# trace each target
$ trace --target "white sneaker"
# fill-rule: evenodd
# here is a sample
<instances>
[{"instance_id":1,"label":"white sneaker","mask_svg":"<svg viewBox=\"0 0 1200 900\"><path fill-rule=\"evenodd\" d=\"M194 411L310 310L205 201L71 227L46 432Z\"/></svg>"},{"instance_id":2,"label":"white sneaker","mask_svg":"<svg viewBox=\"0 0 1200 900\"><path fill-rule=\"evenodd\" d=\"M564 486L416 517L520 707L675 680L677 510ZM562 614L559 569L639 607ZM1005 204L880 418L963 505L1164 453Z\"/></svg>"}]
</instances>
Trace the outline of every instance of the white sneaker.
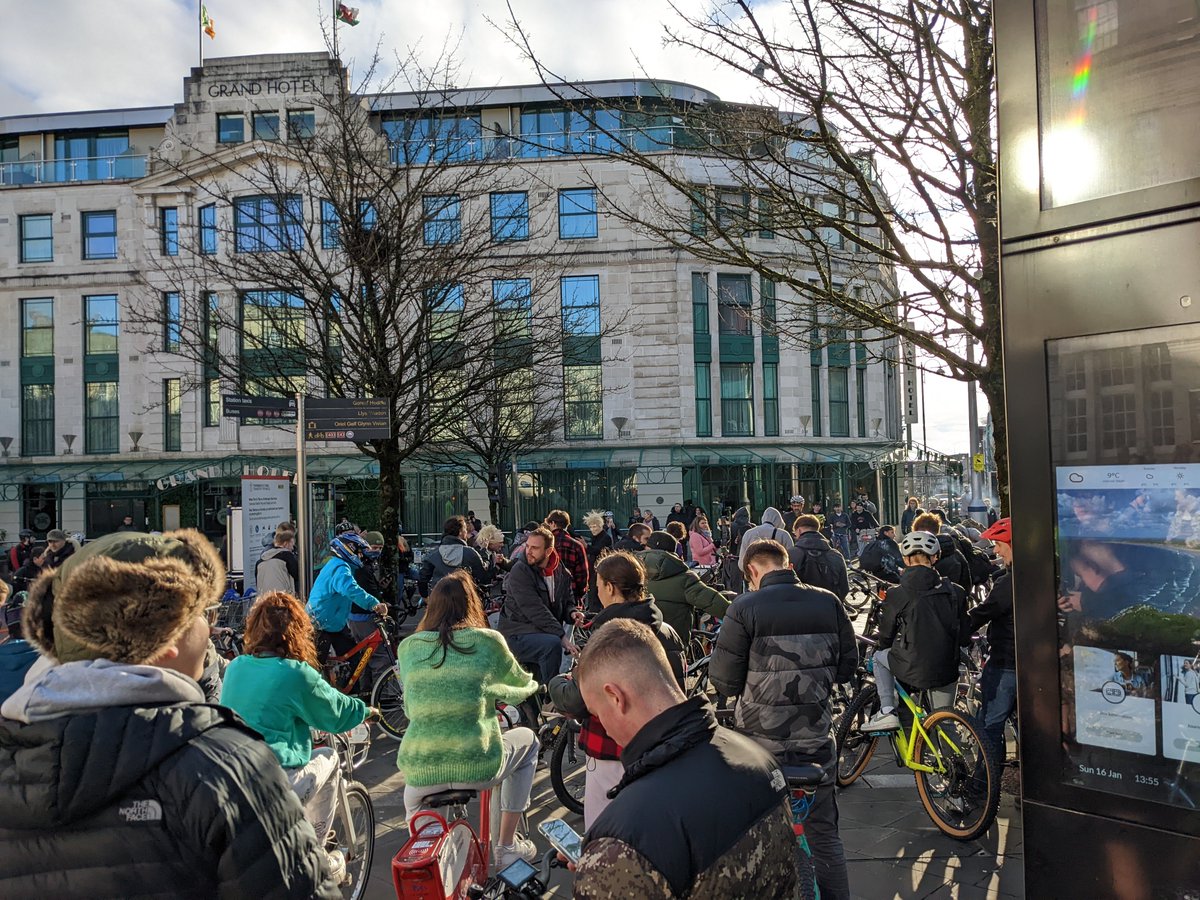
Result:
<instances>
[{"instance_id":1,"label":"white sneaker","mask_svg":"<svg viewBox=\"0 0 1200 900\"><path fill-rule=\"evenodd\" d=\"M327 851L327 859L331 872L336 884L343 886L349 882L345 853L340 850Z\"/></svg>"},{"instance_id":2,"label":"white sneaker","mask_svg":"<svg viewBox=\"0 0 1200 900\"><path fill-rule=\"evenodd\" d=\"M495 850L495 864L497 870L502 870L519 858L527 862L532 862L537 858L538 852L534 842L516 835L512 846L505 846L497 844Z\"/></svg>"},{"instance_id":3,"label":"white sneaker","mask_svg":"<svg viewBox=\"0 0 1200 900\"><path fill-rule=\"evenodd\" d=\"M860 731L865 732L894 731L900 729L900 721L893 711L880 711L861 726Z\"/></svg>"}]
</instances>

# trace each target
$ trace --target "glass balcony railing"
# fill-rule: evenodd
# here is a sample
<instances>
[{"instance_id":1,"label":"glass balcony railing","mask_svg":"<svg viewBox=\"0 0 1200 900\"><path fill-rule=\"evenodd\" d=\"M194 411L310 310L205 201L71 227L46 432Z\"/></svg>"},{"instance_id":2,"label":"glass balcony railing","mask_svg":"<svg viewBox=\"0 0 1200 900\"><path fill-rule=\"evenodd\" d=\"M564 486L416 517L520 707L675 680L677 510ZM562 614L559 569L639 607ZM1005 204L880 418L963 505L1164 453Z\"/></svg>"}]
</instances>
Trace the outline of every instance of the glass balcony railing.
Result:
<instances>
[{"instance_id":1,"label":"glass balcony railing","mask_svg":"<svg viewBox=\"0 0 1200 900\"><path fill-rule=\"evenodd\" d=\"M0 163L0 186L54 184L75 182L128 180L144 177L147 172L147 155L123 154L113 156L80 158L57 160L28 160Z\"/></svg>"}]
</instances>

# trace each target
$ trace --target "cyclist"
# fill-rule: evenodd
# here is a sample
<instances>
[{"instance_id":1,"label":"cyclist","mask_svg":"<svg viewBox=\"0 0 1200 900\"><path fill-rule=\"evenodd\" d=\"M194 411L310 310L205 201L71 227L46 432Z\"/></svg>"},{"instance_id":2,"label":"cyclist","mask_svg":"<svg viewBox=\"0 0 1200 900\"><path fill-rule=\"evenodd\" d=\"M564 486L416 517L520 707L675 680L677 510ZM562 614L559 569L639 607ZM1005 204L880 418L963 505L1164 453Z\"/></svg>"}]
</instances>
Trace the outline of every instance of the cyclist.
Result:
<instances>
[{"instance_id":1,"label":"cyclist","mask_svg":"<svg viewBox=\"0 0 1200 900\"><path fill-rule=\"evenodd\" d=\"M667 532L653 532L649 538L646 550L639 555L646 570L648 582L647 587L661 610L665 621L681 636L690 638L694 617L698 613L720 618L728 610L730 601L725 595L703 582L695 571L691 570L676 553L676 540Z\"/></svg>"},{"instance_id":2,"label":"cyclist","mask_svg":"<svg viewBox=\"0 0 1200 900\"><path fill-rule=\"evenodd\" d=\"M363 566L353 570L354 579L363 590L375 597L383 597L385 590L381 581L380 563L384 542L383 534L375 530L362 533L363 539L367 542L368 548L363 555ZM356 645L373 634L376 630L375 617L373 611L365 611L352 607L348 617L347 626ZM379 678L386 671L387 663L381 654L373 654L368 664L368 672L362 682L362 690L368 690L375 679Z\"/></svg>"},{"instance_id":3,"label":"cyclist","mask_svg":"<svg viewBox=\"0 0 1200 900\"><path fill-rule=\"evenodd\" d=\"M833 593L804 583L789 566L788 550L774 540L761 540L747 546L744 565L751 590L737 598L726 615L710 660L709 675L718 692L727 697L740 697L735 709L736 726L785 765L818 764L826 772L804 825L811 842L820 895L827 900L849 900L850 894L843 847L839 834L834 778L835 748L830 736L831 720L829 701L834 685L851 679L859 662L853 628L842 604Z\"/></svg>"},{"instance_id":4,"label":"cyclist","mask_svg":"<svg viewBox=\"0 0 1200 900\"><path fill-rule=\"evenodd\" d=\"M1015 636L1013 610L1013 591L1010 571L1012 560L1012 535L1011 520L1007 517L998 521L980 535L993 543L997 555L1005 564L1005 571L995 582L986 600L969 612L969 619L972 631L987 625L989 656L980 679L982 702L980 715L984 723L984 730L992 739L1002 762L1006 751L1004 733L1005 723L1016 707Z\"/></svg>"},{"instance_id":5,"label":"cyclist","mask_svg":"<svg viewBox=\"0 0 1200 900\"><path fill-rule=\"evenodd\" d=\"M653 597L646 593L646 569L633 554L624 551L608 554L600 560L595 571L597 595L604 609L591 621L593 633L608 622L618 618L633 619L650 627L666 653L675 681L683 688L685 665L683 643L676 631L665 623ZM583 721L578 743L591 762L587 766L585 776L584 817L586 830L609 803L607 793L621 778L620 748L596 717L590 716L572 675L557 675L550 683L550 696L557 709Z\"/></svg>"},{"instance_id":6,"label":"cyclist","mask_svg":"<svg viewBox=\"0 0 1200 900\"><path fill-rule=\"evenodd\" d=\"M318 631L317 638L319 652L326 644L339 656L353 649L356 643L348 627L348 619L353 606L361 610L373 611L378 615L386 614L388 607L357 584L353 572L362 566L370 545L357 533L346 531L330 540L330 549L333 555L321 569L310 593L307 608Z\"/></svg>"},{"instance_id":7,"label":"cyclist","mask_svg":"<svg viewBox=\"0 0 1200 900\"><path fill-rule=\"evenodd\" d=\"M859 564L862 569L885 581L898 584L900 570L902 566L902 556L895 538L895 527L885 524L880 527L876 538L865 546L859 556Z\"/></svg>"},{"instance_id":8,"label":"cyclist","mask_svg":"<svg viewBox=\"0 0 1200 900\"><path fill-rule=\"evenodd\" d=\"M246 621L244 654L233 660L226 669L220 700L260 733L275 755L320 840L325 841L333 823L339 777L338 760L332 748L312 748L311 729L341 734L364 722L371 711L361 700L342 694L320 676L311 621L299 599L278 590L260 595ZM330 871L339 883L346 875L346 862L341 850L327 850Z\"/></svg>"},{"instance_id":9,"label":"cyclist","mask_svg":"<svg viewBox=\"0 0 1200 900\"><path fill-rule=\"evenodd\" d=\"M37 659L38 655L36 648L23 639L21 620L25 599L25 593L16 593L9 597L9 589L6 583L0 580L0 614L7 632L7 638L0 646L0 703L5 700L21 687L26 674Z\"/></svg>"},{"instance_id":10,"label":"cyclist","mask_svg":"<svg viewBox=\"0 0 1200 900\"><path fill-rule=\"evenodd\" d=\"M814 515L799 515L793 523L795 538L794 546L788 551L790 563L802 582L810 586L823 588L835 594L842 601L850 592L845 558L833 548L820 532L820 522Z\"/></svg>"},{"instance_id":11,"label":"cyclist","mask_svg":"<svg viewBox=\"0 0 1200 900\"><path fill-rule=\"evenodd\" d=\"M749 738L719 726L706 697L687 698L676 683L662 647L653 631L643 623L620 617L601 627L584 648L577 673L584 702L622 748L623 777L612 790L613 800L588 830L572 891L576 898L661 898L694 897L779 898L796 896L799 866L785 779L773 757Z\"/></svg>"},{"instance_id":12,"label":"cyclist","mask_svg":"<svg viewBox=\"0 0 1200 900\"><path fill-rule=\"evenodd\" d=\"M971 590L972 582L969 564L959 549L953 537L947 533L943 533L944 512L939 507L920 515L914 520L913 530L933 535L939 547L937 563L935 567L938 573L966 591Z\"/></svg>"},{"instance_id":13,"label":"cyclist","mask_svg":"<svg viewBox=\"0 0 1200 900\"><path fill-rule=\"evenodd\" d=\"M24 592L29 590L45 568L48 554L48 547L42 543L32 547L27 561L17 570L13 574L13 587L16 592Z\"/></svg>"},{"instance_id":14,"label":"cyclist","mask_svg":"<svg viewBox=\"0 0 1200 900\"><path fill-rule=\"evenodd\" d=\"M417 632L401 643L397 652L397 674L404 687L404 706L410 721L399 750L398 763L405 776L404 801L408 820L420 810L425 796L449 789L479 790L500 785L500 819L496 851L496 867L501 870L519 858L532 862L537 852L533 842L515 835L521 816L529 806L539 747L534 731L520 726L500 733L495 706L498 701L516 706L537 690L537 683L518 663L499 634L487 628L482 603L473 580L464 572L453 572L441 579L428 597L427 610Z\"/></svg>"},{"instance_id":15,"label":"cyclist","mask_svg":"<svg viewBox=\"0 0 1200 900\"><path fill-rule=\"evenodd\" d=\"M914 530L902 538L900 549L905 567L901 573L899 585L888 590L879 628L878 649L874 657L874 672L881 710L861 727L863 731L898 730L900 722L895 712L895 684L897 680L913 690L931 690L933 707L949 706L953 703L959 672L960 648L969 644L971 632L968 621L966 595L963 589L935 570L940 548L937 536L921 530Z\"/></svg>"},{"instance_id":16,"label":"cyclist","mask_svg":"<svg viewBox=\"0 0 1200 900\"><path fill-rule=\"evenodd\" d=\"M506 592L505 603L498 622L498 629L517 658L532 669L539 683L544 684L560 672L563 651L575 656L579 650L565 633L565 625L574 619L582 621L582 613L576 610L572 597L571 578L553 545L554 537L548 529L539 526L530 533L524 546L524 554L513 566L504 583Z\"/></svg>"},{"instance_id":17,"label":"cyclist","mask_svg":"<svg viewBox=\"0 0 1200 900\"><path fill-rule=\"evenodd\" d=\"M495 566L487 566L478 552L466 543L470 528L464 516L456 515L445 520L441 543L436 549L425 554L419 571L418 590L422 597L428 597L430 592L440 579L451 572L466 569L479 585L487 584L494 578Z\"/></svg>"},{"instance_id":18,"label":"cyclist","mask_svg":"<svg viewBox=\"0 0 1200 900\"><path fill-rule=\"evenodd\" d=\"M156 535L117 532L88 543L55 572L43 575L31 590L24 619L27 635L55 665L33 668L22 687L3 704L0 726L0 858L6 860L1 893L8 897L190 897L339 898L318 842L274 755L254 732L226 708L206 703L197 682L208 642L209 616L225 589L225 571L212 544L199 531L185 530Z\"/></svg>"}]
</instances>

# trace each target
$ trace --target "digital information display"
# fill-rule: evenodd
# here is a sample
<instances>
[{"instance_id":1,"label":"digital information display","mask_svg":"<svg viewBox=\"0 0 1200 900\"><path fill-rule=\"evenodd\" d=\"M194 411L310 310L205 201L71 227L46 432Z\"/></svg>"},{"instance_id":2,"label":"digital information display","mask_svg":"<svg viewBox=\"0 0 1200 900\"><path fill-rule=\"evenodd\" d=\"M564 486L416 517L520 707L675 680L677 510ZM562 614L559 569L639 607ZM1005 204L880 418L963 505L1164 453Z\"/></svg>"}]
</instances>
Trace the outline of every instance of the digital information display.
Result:
<instances>
[{"instance_id":1,"label":"digital information display","mask_svg":"<svg viewBox=\"0 0 1200 900\"><path fill-rule=\"evenodd\" d=\"M1200 801L1200 561L1200 463L1191 462L1193 440L1188 381L1179 378L1200 362L1200 326L1050 341L1050 382L1055 461L1059 632L1064 782L1069 784L1194 809Z\"/></svg>"}]
</instances>

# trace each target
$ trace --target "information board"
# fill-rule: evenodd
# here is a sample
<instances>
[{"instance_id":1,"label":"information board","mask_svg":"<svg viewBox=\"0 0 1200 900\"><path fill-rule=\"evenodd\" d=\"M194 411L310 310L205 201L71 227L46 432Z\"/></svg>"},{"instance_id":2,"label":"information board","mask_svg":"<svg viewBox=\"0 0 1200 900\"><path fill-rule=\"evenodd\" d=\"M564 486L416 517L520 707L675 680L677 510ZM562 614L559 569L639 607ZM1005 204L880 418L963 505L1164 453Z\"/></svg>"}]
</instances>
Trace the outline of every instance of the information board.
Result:
<instances>
[{"instance_id":1,"label":"information board","mask_svg":"<svg viewBox=\"0 0 1200 900\"><path fill-rule=\"evenodd\" d=\"M1191 462L1199 421L1185 414L1200 359L1200 325L1049 342L1051 410L1056 417L1053 433L1062 717L1063 781L1069 784L1194 809L1200 801L1200 545L1200 463Z\"/></svg>"},{"instance_id":2,"label":"information board","mask_svg":"<svg viewBox=\"0 0 1200 900\"><path fill-rule=\"evenodd\" d=\"M242 505L241 510L241 525L244 571L244 590L256 586L256 566L264 551L272 544L277 526L282 522L291 520L291 478L275 476L244 476L241 480Z\"/></svg>"}]
</instances>

